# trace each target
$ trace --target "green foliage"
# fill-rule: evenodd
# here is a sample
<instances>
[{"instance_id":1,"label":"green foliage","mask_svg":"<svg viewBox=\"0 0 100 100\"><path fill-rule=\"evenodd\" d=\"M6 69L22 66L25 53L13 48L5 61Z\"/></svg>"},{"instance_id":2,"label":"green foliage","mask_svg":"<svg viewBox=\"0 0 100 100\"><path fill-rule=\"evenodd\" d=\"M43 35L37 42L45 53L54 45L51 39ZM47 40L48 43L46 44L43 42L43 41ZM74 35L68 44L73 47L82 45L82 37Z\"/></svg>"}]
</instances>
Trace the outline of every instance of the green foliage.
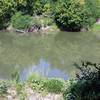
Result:
<instances>
[{"instance_id":1,"label":"green foliage","mask_svg":"<svg viewBox=\"0 0 100 100\"><path fill-rule=\"evenodd\" d=\"M18 83L17 82L16 87L17 94L21 94L22 92L23 87L24 85L20 83Z\"/></svg>"},{"instance_id":2,"label":"green foliage","mask_svg":"<svg viewBox=\"0 0 100 100\"><path fill-rule=\"evenodd\" d=\"M64 95L64 100L72 100L70 99L75 100L81 100L80 97L80 95L79 95L81 92L79 88L77 86L76 88L77 81L71 80L69 80L68 84L69 84L66 90L63 95ZM74 93L74 97L73 95Z\"/></svg>"},{"instance_id":3,"label":"green foliage","mask_svg":"<svg viewBox=\"0 0 100 100\"><path fill-rule=\"evenodd\" d=\"M44 2L43 4L42 0L22 0L22 2L15 1L17 2L17 7L16 7L18 11L22 11L24 14L35 15L36 14L37 15L41 15L43 11Z\"/></svg>"},{"instance_id":4,"label":"green foliage","mask_svg":"<svg viewBox=\"0 0 100 100\"><path fill-rule=\"evenodd\" d=\"M41 17L40 22L41 22L41 26L45 26L43 27L49 26L53 24L53 20L51 18L45 17Z\"/></svg>"},{"instance_id":5,"label":"green foliage","mask_svg":"<svg viewBox=\"0 0 100 100\"><path fill-rule=\"evenodd\" d=\"M65 86L65 85L64 81L63 81L59 79L48 79L45 83L45 88L46 88L48 92L55 93L59 93L64 92Z\"/></svg>"},{"instance_id":6,"label":"green foliage","mask_svg":"<svg viewBox=\"0 0 100 100\"><path fill-rule=\"evenodd\" d=\"M18 68L14 68L14 70L11 74L12 81L15 81L13 82L18 83L20 79L20 78L19 74L20 76L19 69Z\"/></svg>"},{"instance_id":7,"label":"green foliage","mask_svg":"<svg viewBox=\"0 0 100 100\"><path fill-rule=\"evenodd\" d=\"M45 26L49 26L53 24L53 20L50 18L44 18L42 19Z\"/></svg>"},{"instance_id":8,"label":"green foliage","mask_svg":"<svg viewBox=\"0 0 100 100\"><path fill-rule=\"evenodd\" d=\"M19 100L25 100L26 96L26 94L25 93L21 93L20 95L19 93Z\"/></svg>"},{"instance_id":9,"label":"green foliage","mask_svg":"<svg viewBox=\"0 0 100 100\"><path fill-rule=\"evenodd\" d=\"M36 74L31 74L28 78L27 82L31 83L36 80L40 81L41 79L42 81L42 77L40 75Z\"/></svg>"},{"instance_id":10,"label":"green foliage","mask_svg":"<svg viewBox=\"0 0 100 100\"><path fill-rule=\"evenodd\" d=\"M52 6L50 0L34 0L36 1L30 0L26 0L26 10L27 14L34 15L40 15L45 14L46 15L50 15L52 10Z\"/></svg>"},{"instance_id":11,"label":"green foliage","mask_svg":"<svg viewBox=\"0 0 100 100\"><path fill-rule=\"evenodd\" d=\"M56 23L59 27L60 29L70 31L79 31L83 28L88 29L95 23L97 17L98 18L100 15L100 1L98 0L84 0L85 2L86 3L82 4L81 5L80 0L1 0L0 3L0 29L6 28L10 24L11 18L12 16L12 23L15 28L21 29L25 29L30 26L30 23L31 19L29 15L33 16L38 15L38 16L42 15L45 16L43 19L45 24L43 25L45 26L49 24L50 25L52 24L51 17L53 21L53 16ZM20 12L18 11L20 11L25 15L19 14L18 13ZM40 22L36 21L37 24L40 25ZM19 12L16 14L15 13L15 12ZM14 13L16 15L13 16ZM33 21L35 22L34 19ZM46 16L47 18L45 18Z\"/></svg>"},{"instance_id":12,"label":"green foliage","mask_svg":"<svg viewBox=\"0 0 100 100\"><path fill-rule=\"evenodd\" d=\"M79 0L67 0L69 1L63 0L1 0L0 3L0 29L5 28L8 26L10 21L11 17L15 12L15 11L19 12L18 11L24 12L22 13L26 15L22 15L17 13L12 17L12 23L15 28L21 29L25 29L30 26L31 17L27 15L29 15L33 16L34 15L43 15L48 16L48 19L43 19L45 24L51 24L51 19L50 17L54 15L55 22L56 22L59 27L59 28L64 29L70 31L80 31L81 28L85 28L87 29L92 25L93 25L96 20L94 20L100 16L100 6L99 8L100 3L93 0L92 1L88 0L85 0L85 4L83 5L80 4ZM56 8L55 6L56 4Z\"/></svg>"},{"instance_id":13,"label":"green foliage","mask_svg":"<svg viewBox=\"0 0 100 100\"><path fill-rule=\"evenodd\" d=\"M41 92L45 91L53 93L59 93L64 92L65 88L65 82L63 80L57 79L47 79L39 76L39 75L34 74L32 75L28 78L28 83L32 86L33 90L35 90Z\"/></svg>"},{"instance_id":14,"label":"green foliage","mask_svg":"<svg viewBox=\"0 0 100 100\"><path fill-rule=\"evenodd\" d=\"M41 27L42 26L41 22L41 18L35 17L33 17L32 21L32 25L36 25Z\"/></svg>"},{"instance_id":15,"label":"green foliage","mask_svg":"<svg viewBox=\"0 0 100 100\"><path fill-rule=\"evenodd\" d=\"M0 29L6 28L9 24L11 16L12 16L15 11L15 4L14 0L0 0Z\"/></svg>"},{"instance_id":16,"label":"green foliage","mask_svg":"<svg viewBox=\"0 0 100 100\"><path fill-rule=\"evenodd\" d=\"M23 15L19 12L16 13L16 14L12 16L11 21L14 28L19 29L28 29L26 28L30 27L32 19L29 15Z\"/></svg>"},{"instance_id":17,"label":"green foliage","mask_svg":"<svg viewBox=\"0 0 100 100\"><path fill-rule=\"evenodd\" d=\"M25 7L27 2L26 1L28 0L14 0L16 4L16 9L17 11L21 11L21 12L25 13L25 9L26 11Z\"/></svg>"},{"instance_id":18,"label":"green foliage","mask_svg":"<svg viewBox=\"0 0 100 100\"><path fill-rule=\"evenodd\" d=\"M2 95L7 94L7 90L8 86L6 82L4 81L0 81L0 95Z\"/></svg>"},{"instance_id":19,"label":"green foliage","mask_svg":"<svg viewBox=\"0 0 100 100\"><path fill-rule=\"evenodd\" d=\"M95 31L99 31L100 29L100 24L94 24L92 30Z\"/></svg>"},{"instance_id":20,"label":"green foliage","mask_svg":"<svg viewBox=\"0 0 100 100\"><path fill-rule=\"evenodd\" d=\"M81 5L79 1L77 0L67 0L69 1L63 0L58 0L54 13L55 13L54 18L58 26L62 29L69 31L80 31L80 29L85 27L86 28L87 28L92 25L94 21L93 20L92 16L91 11L87 9L85 5Z\"/></svg>"},{"instance_id":21,"label":"green foliage","mask_svg":"<svg viewBox=\"0 0 100 100\"><path fill-rule=\"evenodd\" d=\"M82 65L78 66L80 65L75 64L76 66L80 71L79 75L78 73L77 76L76 80L71 82L69 88L67 88L66 93L65 91L64 96L65 100L72 100L70 99L75 100L99 100L100 96L100 86L99 88L100 84L100 64L93 63L89 62L82 62Z\"/></svg>"},{"instance_id":22,"label":"green foliage","mask_svg":"<svg viewBox=\"0 0 100 100\"><path fill-rule=\"evenodd\" d=\"M51 16L52 15L53 5L55 5L51 2L50 1L50 0L46 0L43 8L43 15L46 16Z\"/></svg>"},{"instance_id":23,"label":"green foliage","mask_svg":"<svg viewBox=\"0 0 100 100\"><path fill-rule=\"evenodd\" d=\"M33 14L40 15L42 14L43 10L43 5L44 5L42 1L40 0L36 0L33 7Z\"/></svg>"},{"instance_id":24,"label":"green foliage","mask_svg":"<svg viewBox=\"0 0 100 100\"><path fill-rule=\"evenodd\" d=\"M87 8L89 8L92 13L92 14L95 18L99 18L100 16L100 1L98 0L85 0L85 4Z\"/></svg>"},{"instance_id":25,"label":"green foliage","mask_svg":"<svg viewBox=\"0 0 100 100\"><path fill-rule=\"evenodd\" d=\"M30 86L31 84L31 86L34 91L38 91L39 92L44 91L44 88L45 78L43 78L39 75L37 74L33 74L31 75L30 75L27 81Z\"/></svg>"},{"instance_id":26,"label":"green foliage","mask_svg":"<svg viewBox=\"0 0 100 100\"><path fill-rule=\"evenodd\" d=\"M36 25L40 27L44 27L49 26L53 24L53 20L50 18L42 16L36 17L38 16L34 17L33 16L32 22L31 20L32 25Z\"/></svg>"}]
</instances>

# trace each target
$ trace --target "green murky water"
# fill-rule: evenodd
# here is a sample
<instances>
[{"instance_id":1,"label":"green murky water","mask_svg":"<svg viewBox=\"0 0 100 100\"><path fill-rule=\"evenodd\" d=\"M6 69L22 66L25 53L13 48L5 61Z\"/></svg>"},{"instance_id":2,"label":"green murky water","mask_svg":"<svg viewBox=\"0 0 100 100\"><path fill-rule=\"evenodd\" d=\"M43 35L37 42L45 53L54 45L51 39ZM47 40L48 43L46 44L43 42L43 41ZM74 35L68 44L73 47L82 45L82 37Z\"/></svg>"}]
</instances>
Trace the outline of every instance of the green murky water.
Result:
<instances>
[{"instance_id":1,"label":"green murky water","mask_svg":"<svg viewBox=\"0 0 100 100\"><path fill-rule=\"evenodd\" d=\"M75 74L76 68L73 66L74 62L79 62L82 60L86 60L95 62L99 62L100 60L100 39L99 32L78 33L74 33L60 32L56 34L52 34L41 36L41 35L21 36L17 34L14 33L0 32L0 78L2 79L6 79L10 78L11 74L15 68L16 67L18 67L20 70L20 78L23 80L25 80L29 74L36 72L44 76L51 77L58 77L62 78L67 79L71 77ZM98 36L96 35L97 33L98 35Z\"/></svg>"}]
</instances>

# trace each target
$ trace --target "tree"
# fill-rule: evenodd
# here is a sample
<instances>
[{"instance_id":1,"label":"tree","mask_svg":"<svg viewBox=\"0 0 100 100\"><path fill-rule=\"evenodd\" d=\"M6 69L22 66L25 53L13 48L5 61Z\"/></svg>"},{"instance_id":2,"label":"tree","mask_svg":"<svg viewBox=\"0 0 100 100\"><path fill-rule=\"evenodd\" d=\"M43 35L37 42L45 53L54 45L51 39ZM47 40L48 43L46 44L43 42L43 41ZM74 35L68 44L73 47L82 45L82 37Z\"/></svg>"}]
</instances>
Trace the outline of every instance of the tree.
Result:
<instances>
[{"instance_id":1,"label":"tree","mask_svg":"<svg viewBox=\"0 0 100 100\"><path fill-rule=\"evenodd\" d=\"M94 22L94 16L93 18L92 13L85 5L81 5L80 2L81 1L75 0L66 0L68 1L64 0L58 0L57 4L56 5L54 13L55 13L54 18L56 23L61 30L74 31L79 31L82 29L80 28L84 28L88 29Z\"/></svg>"},{"instance_id":2,"label":"tree","mask_svg":"<svg viewBox=\"0 0 100 100\"><path fill-rule=\"evenodd\" d=\"M100 1L98 0L84 0L85 2L86 7L92 12L92 14L95 18L99 18L100 16Z\"/></svg>"},{"instance_id":3,"label":"tree","mask_svg":"<svg viewBox=\"0 0 100 100\"><path fill-rule=\"evenodd\" d=\"M70 82L70 86L69 87L64 94L65 100L99 100L100 98L100 64L94 63L87 61L86 62L82 61L81 65L75 64L74 65L78 68L80 72L76 75L76 79L75 80Z\"/></svg>"},{"instance_id":4,"label":"tree","mask_svg":"<svg viewBox=\"0 0 100 100\"><path fill-rule=\"evenodd\" d=\"M1 0L0 3L0 29L6 28L9 24L10 19L13 14L15 11L15 4L14 0Z\"/></svg>"}]
</instances>

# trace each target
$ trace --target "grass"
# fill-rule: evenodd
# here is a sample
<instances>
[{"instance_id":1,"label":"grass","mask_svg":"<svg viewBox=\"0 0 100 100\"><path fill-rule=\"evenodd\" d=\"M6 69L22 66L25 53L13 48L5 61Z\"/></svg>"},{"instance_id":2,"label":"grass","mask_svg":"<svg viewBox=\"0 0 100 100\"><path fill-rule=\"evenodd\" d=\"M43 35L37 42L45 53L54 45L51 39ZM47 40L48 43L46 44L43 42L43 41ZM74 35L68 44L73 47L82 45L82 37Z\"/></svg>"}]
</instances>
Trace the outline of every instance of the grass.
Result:
<instances>
[{"instance_id":1,"label":"grass","mask_svg":"<svg viewBox=\"0 0 100 100\"><path fill-rule=\"evenodd\" d=\"M100 29L100 24L94 24L93 29L93 31L99 31Z\"/></svg>"},{"instance_id":2,"label":"grass","mask_svg":"<svg viewBox=\"0 0 100 100\"><path fill-rule=\"evenodd\" d=\"M57 94L62 93L65 91L66 84L65 86L65 81L61 79L53 78L49 79L44 77L39 76L41 75L35 74L31 74L33 75L30 75L27 81L29 86L31 86L33 90L41 93L43 92L54 93L59 93Z\"/></svg>"},{"instance_id":3,"label":"grass","mask_svg":"<svg viewBox=\"0 0 100 100\"><path fill-rule=\"evenodd\" d=\"M17 99L18 97L18 100L25 100L25 98L29 98L31 94L32 95L34 96L34 98L37 97L40 99L42 96L43 100L45 99L43 98L47 98L48 95L51 99L52 96L54 96L58 95L60 99L58 100L62 100L63 96L62 94L63 94L66 89L66 81L65 81L61 79L54 78L50 79L43 77L42 77L37 74L33 74L29 76L28 80L23 83L24 82L19 82L17 83L13 82L13 80L11 80L12 82L10 84L10 81L0 81L0 96L3 98L8 98L9 94L12 98L16 98ZM34 94L35 92L35 96ZM1 97L0 99L1 100Z\"/></svg>"}]
</instances>

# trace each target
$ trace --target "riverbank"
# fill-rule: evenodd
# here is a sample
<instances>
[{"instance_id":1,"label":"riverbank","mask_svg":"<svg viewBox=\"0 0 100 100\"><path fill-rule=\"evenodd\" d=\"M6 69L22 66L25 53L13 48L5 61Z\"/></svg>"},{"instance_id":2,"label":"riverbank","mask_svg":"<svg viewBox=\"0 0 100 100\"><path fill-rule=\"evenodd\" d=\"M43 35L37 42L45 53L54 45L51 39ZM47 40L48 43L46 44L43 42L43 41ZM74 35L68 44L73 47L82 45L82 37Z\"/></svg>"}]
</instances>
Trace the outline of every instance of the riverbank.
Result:
<instances>
[{"instance_id":1,"label":"riverbank","mask_svg":"<svg viewBox=\"0 0 100 100\"><path fill-rule=\"evenodd\" d=\"M19 34L17 35L30 35L34 34L43 35L47 35L48 33L52 33L51 34L55 32L60 32L60 31L57 27L56 25L54 25L50 26L42 27L42 28L38 30L28 31L29 30L16 29L11 26L10 26L5 30L0 30L3 31Z\"/></svg>"},{"instance_id":2,"label":"riverbank","mask_svg":"<svg viewBox=\"0 0 100 100\"><path fill-rule=\"evenodd\" d=\"M95 31L100 31L100 23L95 23L92 30Z\"/></svg>"},{"instance_id":3,"label":"riverbank","mask_svg":"<svg viewBox=\"0 0 100 100\"><path fill-rule=\"evenodd\" d=\"M62 93L58 94L54 93L46 93L45 95L41 93L35 91L30 87L25 87L24 92L20 94L17 93L16 88L16 86L13 90L12 88L14 87L12 87L7 91L9 91L8 95L5 97L9 100L63 100L63 94Z\"/></svg>"},{"instance_id":4,"label":"riverbank","mask_svg":"<svg viewBox=\"0 0 100 100\"><path fill-rule=\"evenodd\" d=\"M63 94L66 89L66 84L65 86L66 82L63 80L54 78L52 79L43 78L42 76L42 79L39 75L39 77L37 77L33 75L29 77L27 81L23 83L24 82L18 82L14 80L12 81L13 80L7 81L0 81L0 100L63 100Z\"/></svg>"},{"instance_id":5,"label":"riverbank","mask_svg":"<svg viewBox=\"0 0 100 100\"><path fill-rule=\"evenodd\" d=\"M39 29L35 29L35 28L31 26L30 29L31 31L19 29L15 29L14 26L13 28L11 24L6 30L3 30L4 31L9 32L13 33L12 32L17 34L20 35L30 35L34 34L45 35L51 34L55 32L68 32L66 31L62 31L58 28L56 24L52 24L54 25L43 27L42 27ZM88 32L92 30L92 31L97 32L95 31L100 31L100 23L96 22L98 23L95 23L91 29L87 30L83 28L82 28L80 32ZM34 28L34 29L33 30L33 28ZM1 31L2 31L2 30L1 30Z\"/></svg>"}]
</instances>

